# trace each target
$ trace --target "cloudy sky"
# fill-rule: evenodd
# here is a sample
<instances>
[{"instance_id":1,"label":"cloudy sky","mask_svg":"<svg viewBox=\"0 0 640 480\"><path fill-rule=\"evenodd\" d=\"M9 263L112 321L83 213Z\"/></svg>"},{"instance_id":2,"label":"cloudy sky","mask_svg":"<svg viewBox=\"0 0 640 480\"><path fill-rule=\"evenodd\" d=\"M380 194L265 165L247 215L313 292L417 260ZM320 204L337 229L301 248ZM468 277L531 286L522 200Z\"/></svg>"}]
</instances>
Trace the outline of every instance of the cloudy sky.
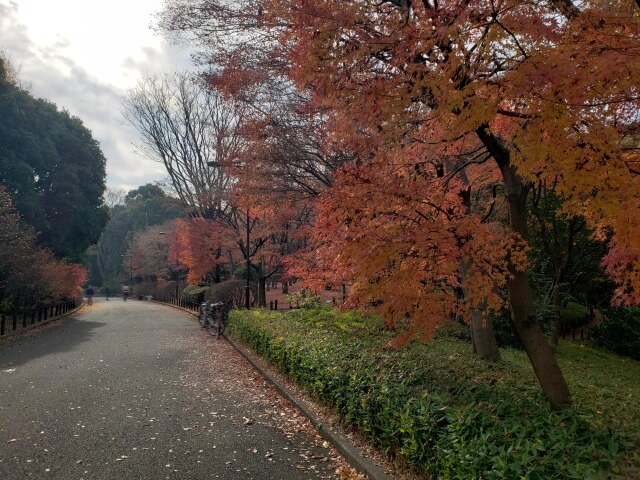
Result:
<instances>
[{"instance_id":1,"label":"cloudy sky","mask_svg":"<svg viewBox=\"0 0 640 480\"><path fill-rule=\"evenodd\" d=\"M100 143L107 160L107 183L109 187L130 189L165 176L161 165L134 153L133 143L138 141L137 132L124 122L121 113L123 92L135 86L141 75L163 73L190 68L189 54L184 49L171 45L150 28L155 14L161 10L164 0L4 0L0 0L0 49L8 55L11 62L18 69L21 83L28 86L34 96L48 99L81 119Z\"/></svg>"}]
</instances>

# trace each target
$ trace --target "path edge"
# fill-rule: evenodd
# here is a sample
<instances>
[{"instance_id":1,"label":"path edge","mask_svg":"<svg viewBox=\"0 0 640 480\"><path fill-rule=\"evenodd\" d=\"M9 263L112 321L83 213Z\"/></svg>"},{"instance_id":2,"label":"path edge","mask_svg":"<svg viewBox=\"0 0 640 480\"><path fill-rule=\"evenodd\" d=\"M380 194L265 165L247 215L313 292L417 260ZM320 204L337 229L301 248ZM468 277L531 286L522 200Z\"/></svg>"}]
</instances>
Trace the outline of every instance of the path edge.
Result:
<instances>
[{"instance_id":1,"label":"path edge","mask_svg":"<svg viewBox=\"0 0 640 480\"><path fill-rule=\"evenodd\" d=\"M344 457L351 466L361 473L365 474L371 480L393 480L394 477L385 472L383 468L377 465L361 453L361 449L355 445L346 435L326 424L312 411L305 402L300 399L288 388L261 366L252 358L254 354L236 340L224 335L228 343L237 350L268 383L283 397L287 400L305 416L318 431L325 440L332 444L337 451ZM193 316L197 316L193 311L159 301L153 302L180 310Z\"/></svg>"}]
</instances>

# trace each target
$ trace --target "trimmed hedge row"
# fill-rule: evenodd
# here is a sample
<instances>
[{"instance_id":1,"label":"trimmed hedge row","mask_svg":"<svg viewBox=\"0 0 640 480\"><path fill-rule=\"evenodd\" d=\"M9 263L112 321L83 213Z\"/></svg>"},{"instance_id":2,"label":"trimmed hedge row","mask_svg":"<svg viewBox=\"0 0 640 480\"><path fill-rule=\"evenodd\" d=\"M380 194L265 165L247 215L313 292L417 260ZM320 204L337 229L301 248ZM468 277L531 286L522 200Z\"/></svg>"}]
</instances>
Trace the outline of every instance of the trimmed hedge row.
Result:
<instances>
[{"instance_id":1,"label":"trimmed hedge row","mask_svg":"<svg viewBox=\"0 0 640 480\"><path fill-rule=\"evenodd\" d=\"M337 412L345 425L358 429L376 446L393 457L400 458L418 472L428 477L447 479L504 479L601 478L614 462L619 453L620 441L607 427L573 409L552 412L530 379L511 378L506 365L493 366L474 361L467 353L458 352L467 345L452 341L438 341L430 345L416 344L397 352L383 351L382 347L389 338L372 319L365 320L354 313L320 309L283 312L251 311L231 311L228 331L257 353L271 361L283 372Z\"/></svg>"}]
</instances>

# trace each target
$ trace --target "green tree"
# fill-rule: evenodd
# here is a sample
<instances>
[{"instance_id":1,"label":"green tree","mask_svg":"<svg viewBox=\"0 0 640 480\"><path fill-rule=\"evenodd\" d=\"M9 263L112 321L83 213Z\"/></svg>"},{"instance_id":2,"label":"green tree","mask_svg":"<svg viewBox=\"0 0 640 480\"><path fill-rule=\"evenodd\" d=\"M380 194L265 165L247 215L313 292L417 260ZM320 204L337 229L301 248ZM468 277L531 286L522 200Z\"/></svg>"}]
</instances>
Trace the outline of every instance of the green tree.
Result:
<instances>
[{"instance_id":1,"label":"green tree","mask_svg":"<svg viewBox=\"0 0 640 480\"><path fill-rule=\"evenodd\" d=\"M56 256L77 260L88 246L96 242L108 219L108 212L101 201L105 188L105 170L106 160L97 142L79 118L71 116L68 112L59 110L53 103L35 98L19 87L7 76L4 62L0 58L0 180L11 196L17 210L25 221L38 232L38 241L52 250Z\"/></svg>"},{"instance_id":2,"label":"green tree","mask_svg":"<svg viewBox=\"0 0 640 480\"><path fill-rule=\"evenodd\" d=\"M30 309L43 304L76 297L80 286L86 279L86 271L80 265L71 265L56 259L50 251L37 244L35 233L32 228L21 221L20 216L14 208L10 196L4 187L0 184L0 313L10 313L20 309Z\"/></svg>"},{"instance_id":3,"label":"green tree","mask_svg":"<svg viewBox=\"0 0 640 480\"><path fill-rule=\"evenodd\" d=\"M90 267L92 279L101 285L114 284L122 280L122 276L129 271L130 265L125 265L127 258L126 253L135 234L170 220L184 216L185 206L177 199L166 195L162 189L156 185L147 184L128 192L124 197L124 204L114 204L110 210L110 219L95 247L88 253L85 263Z\"/></svg>"}]
</instances>

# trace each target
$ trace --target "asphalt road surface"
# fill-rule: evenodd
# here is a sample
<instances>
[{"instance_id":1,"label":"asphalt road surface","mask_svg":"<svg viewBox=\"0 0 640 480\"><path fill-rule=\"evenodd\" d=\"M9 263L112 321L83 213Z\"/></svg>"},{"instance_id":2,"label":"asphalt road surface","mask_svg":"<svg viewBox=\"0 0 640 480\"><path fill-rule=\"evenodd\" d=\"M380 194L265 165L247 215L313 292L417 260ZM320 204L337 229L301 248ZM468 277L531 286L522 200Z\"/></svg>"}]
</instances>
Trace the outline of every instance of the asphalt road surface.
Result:
<instances>
[{"instance_id":1,"label":"asphalt road surface","mask_svg":"<svg viewBox=\"0 0 640 480\"><path fill-rule=\"evenodd\" d=\"M77 316L41 328L21 338L0 343L0 479L210 479L263 479L276 480L334 478L335 455L286 403L265 386L263 381L226 342L209 337L189 315L161 305L133 300L112 299L108 302L97 298Z\"/></svg>"}]
</instances>

